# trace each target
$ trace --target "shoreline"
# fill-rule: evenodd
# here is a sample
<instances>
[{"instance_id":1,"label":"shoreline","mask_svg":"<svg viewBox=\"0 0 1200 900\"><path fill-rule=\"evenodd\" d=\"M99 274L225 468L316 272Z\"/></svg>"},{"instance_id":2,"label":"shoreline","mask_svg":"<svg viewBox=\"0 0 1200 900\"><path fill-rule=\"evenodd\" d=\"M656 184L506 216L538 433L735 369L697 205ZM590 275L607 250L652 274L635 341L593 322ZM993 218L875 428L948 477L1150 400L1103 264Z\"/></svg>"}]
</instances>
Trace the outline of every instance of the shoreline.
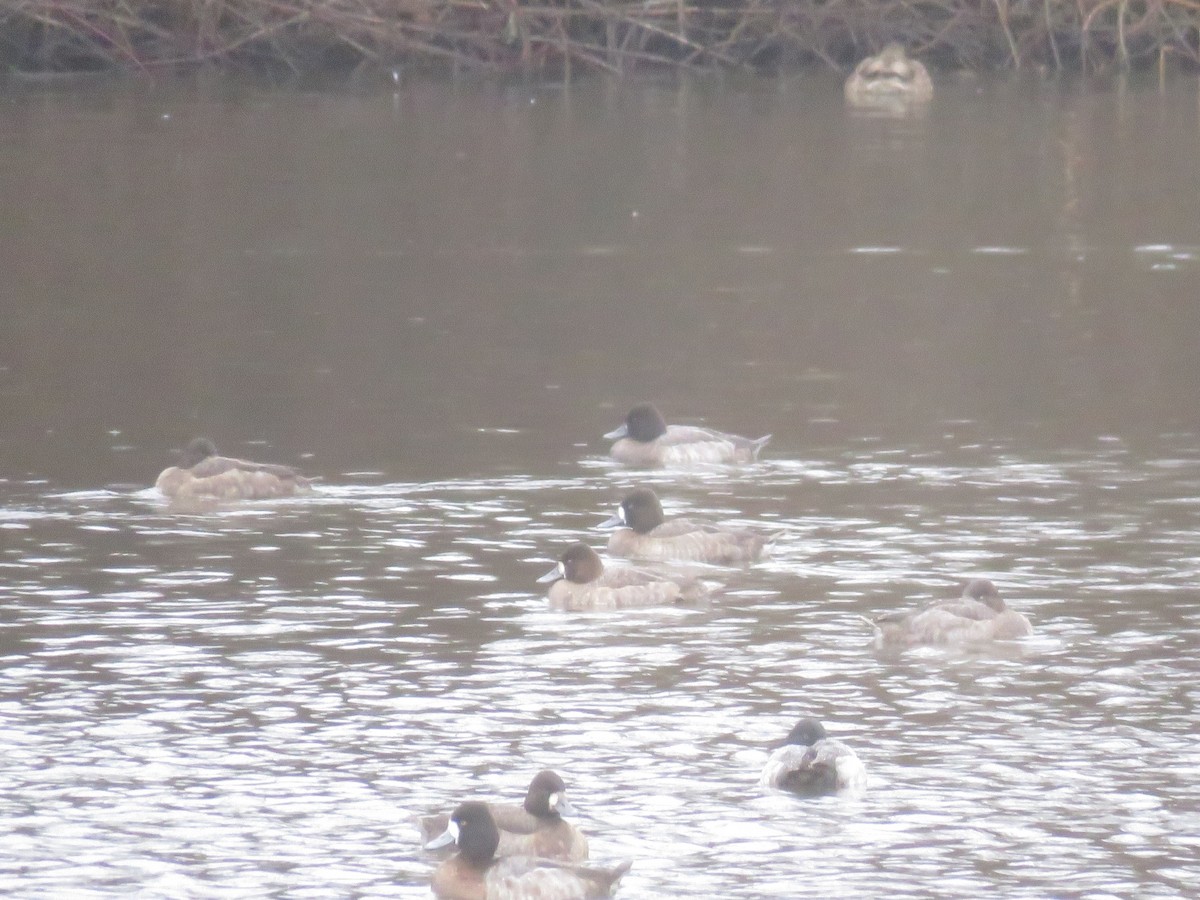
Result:
<instances>
[{"instance_id":1,"label":"shoreline","mask_svg":"<svg viewBox=\"0 0 1200 900\"><path fill-rule=\"evenodd\" d=\"M207 67L307 75L376 66L384 70L501 76L521 75L562 79L597 73L620 76L651 71L737 71L768 75L815 68L845 72L892 40L937 70L1102 72L1137 69L1200 71L1200 3L1171 0L1134 9L1120 0L1047 0L1021 9L994 0L946 0L936 3L872 0L829 6L813 0L784 0L769 6L758 0L721 0L688 5L681 0L528 2L521 0L368 0L354 5L334 0L191 0L168 4L153 0L75 7L54 0L0 4L0 63L9 74L127 71L158 74Z\"/></svg>"}]
</instances>

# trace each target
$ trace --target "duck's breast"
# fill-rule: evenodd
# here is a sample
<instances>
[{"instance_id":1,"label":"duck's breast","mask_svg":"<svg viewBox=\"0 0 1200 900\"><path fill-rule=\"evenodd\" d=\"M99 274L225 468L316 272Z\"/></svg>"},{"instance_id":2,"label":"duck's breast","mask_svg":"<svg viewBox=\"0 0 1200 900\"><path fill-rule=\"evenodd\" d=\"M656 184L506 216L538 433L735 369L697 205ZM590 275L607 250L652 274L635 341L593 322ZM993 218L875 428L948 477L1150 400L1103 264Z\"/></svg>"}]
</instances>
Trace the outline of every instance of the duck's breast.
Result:
<instances>
[{"instance_id":1,"label":"duck's breast","mask_svg":"<svg viewBox=\"0 0 1200 900\"><path fill-rule=\"evenodd\" d=\"M491 803L489 809L498 828L502 833L506 832L516 835L532 835L544 824L542 820L528 812L522 805L507 803Z\"/></svg>"},{"instance_id":2,"label":"duck's breast","mask_svg":"<svg viewBox=\"0 0 1200 900\"><path fill-rule=\"evenodd\" d=\"M156 480L155 487L162 495L168 498L175 498L184 486L193 477L187 470L172 466L162 471Z\"/></svg>"},{"instance_id":3,"label":"duck's breast","mask_svg":"<svg viewBox=\"0 0 1200 900\"><path fill-rule=\"evenodd\" d=\"M485 873L478 870L456 855L437 866L430 884L434 894L442 900L497 900L497 895L490 894L485 879Z\"/></svg>"},{"instance_id":4,"label":"duck's breast","mask_svg":"<svg viewBox=\"0 0 1200 900\"><path fill-rule=\"evenodd\" d=\"M607 548L609 555L632 559L661 559L661 557L646 554L654 554L654 542L645 540L646 536L641 535L629 528L619 528L610 535Z\"/></svg>"},{"instance_id":5,"label":"duck's breast","mask_svg":"<svg viewBox=\"0 0 1200 900\"><path fill-rule=\"evenodd\" d=\"M539 818L531 815L522 808L517 808L520 814L509 817L494 815L500 831L500 841L496 853L498 857L515 856L528 856L570 862L582 862L588 858L588 844L585 836L570 823L560 818Z\"/></svg>"},{"instance_id":6,"label":"duck's breast","mask_svg":"<svg viewBox=\"0 0 1200 900\"><path fill-rule=\"evenodd\" d=\"M691 538L692 532L674 533L664 533L665 526L661 526L646 534L639 534L631 529L622 529L611 536L608 547L610 554L636 560L655 561L681 560L686 561L705 561L705 548Z\"/></svg>"},{"instance_id":7,"label":"duck's breast","mask_svg":"<svg viewBox=\"0 0 1200 900\"><path fill-rule=\"evenodd\" d=\"M865 791L867 784L867 774L863 764L855 752L841 742L828 739L820 743L832 745L832 752L829 757L832 761L837 777L837 787L838 791L860 792Z\"/></svg>"},{"instance_id":8,"label":"duck's breast","mask_svg":"<svg viewBox=\"0 0 1200 900\"><path fill-rule=\"evenodd\" d=\"M748 462L753 458L748 446L738 446L749 442L732 435L692 426L669 426L666 434L660 437L662 465L687 465L724 464L736 462Z\"/></svg>"},{"instance_id":9,"label":"duck's breast","mask_svg":"<svg viewBox=\"0 0 1200 900\"><path fill-rule=\"evenodd\" d=\"M801 767L804 763L808 748L795 745L785 745L774 750L770 756L761 773L759 783L763 786L775 788L779 788L787 775Z\"/></svg>"},{"instance_id":10,"label":"duck's breast","mask_svg":"<svg viewBox=\"0 0 1200 900\"><path fill-rule=\"evenodd\" d=\"M588 860L589 850L586 836L577 828L565 820L545 821L530 838L532 855L542 858L572 862L582 862Z\"/></svg>"},{"instance_id":11,"label":"duck's breast","mask_svg":"<svg viewBox=\"0 0 1200 900\"><path fill-rule=\"evenodd\" d=\"M308 487L307 479L285 478L267 471L235 469L201 478L193 478L179 490L179 497L204 498L222 500L259 499L291 496Z\"/></svg>"},{"instance_id":12,"label":"duck's breast","mask_svg":"<svg viewBox=\"0 0 1200 900\"><path fill-rule=\"evenodd\" d=\"M650 442L639 442L626 438L617 441L610 450L613 458L626 465L644 467L683 467L697 465L752 463L768 438L754 440L695 426L668 425L666 433Z\"/></svg>"},{"instance_id":13,"label":"duck's breast","mask_svg":"<svg viewBox=\"0 0 1200 900\"><path fill-rule=\"evenodd\" d=\"M692 531L685 537L680 537L680 542L688 545L688 555L680 558L703 562L722 564L739 564L755 561L761 554L766 538L748 531L738 531L721 528L708 528Z\"/></svg>"},{"instance_id":14,"label":"duck's breast","mask_svg":"<svg viewBox=\"0 0 1200 900\"><path fill-rule=\"evenodd\" d=\"M656 561L684 561L722 564L739 563L755 560L760 554L764 541L751 533L709 529L683 521L668 522L647 534L638 534L630 529L622 529L610 536L609 549L610 554L633 559Z\"/></svg>"},{"instance_id":15,"label":"duck's breast","mask_svg":"<svg viewBox=\"0 0 1200 900\"><path fill-rule=\"evenodd\" d=\"M509 857L498 860L487 872L487 900L586 900L608 896L612 886L629 868L628 863L612 868L590 867L576 867L567 865L547 866L529 858Z\"/></svg>"},{"instance_id":16,"label":"duck's breast","mask_svg":"<svg viewBox=\"0 0 1200 900\"><path fill-rule=\"evenodd\" d=\"M822 756L818 750L819 745L812 747L789 745L776 750L760 778L760 782L775 788L806 796L815 796L835 792L837 788L837 774L834 760L830 755Z\"/></svg>"},{"instance_id":17,"label":"duck's breast","mask_svg":"<svg viewBox=\"0 0 1200 900\"><path fill-rule=\"evenodd\" d=\"M552 605L568 611L606 611L674 604L681 598L681 587L673 582L663 581L614 587L595 583L580 585L562 579L552 585L548 595Z\"/></svg>"},{"instance_id":18,"label":"duck's breast","mask_svg":"<svg viewBox=\"0 0 1200 900\"><path fill-rule=\"evenodd\" d=\"M658 440L647 442L641 442L628 438L622 438L614 443L610 451L611 458L622 464L633 467L648 468L660 467L665 464L662 455L662 446Z\"/></svg>"},{"instance_id":19,"label":"duck's breast","mask_svg":"<svg viewBox=\"0 0 1200 900\"><path fill-rule=\"evenodd\" d=\"M1007 609L998 615L994 621L993 640L1014 640L1032 635L1034 630L1028 618L1015 610Z\"/></svg>"},{"instance_id":20,"label":"duck's breast","mask_svg":"<svg viewBox=\"0 0 1200 900\"><path fill-rule=\"evenodd\" d=\"M910 642L940 645L963 645L1018 638L1033 633L1030 624L1024 616L1011 610L998 613L989 609L989 615L983 618L961 615L951 609L940 607L933 607L917 614L909 621Z\"/></svg>"}]
</instances>

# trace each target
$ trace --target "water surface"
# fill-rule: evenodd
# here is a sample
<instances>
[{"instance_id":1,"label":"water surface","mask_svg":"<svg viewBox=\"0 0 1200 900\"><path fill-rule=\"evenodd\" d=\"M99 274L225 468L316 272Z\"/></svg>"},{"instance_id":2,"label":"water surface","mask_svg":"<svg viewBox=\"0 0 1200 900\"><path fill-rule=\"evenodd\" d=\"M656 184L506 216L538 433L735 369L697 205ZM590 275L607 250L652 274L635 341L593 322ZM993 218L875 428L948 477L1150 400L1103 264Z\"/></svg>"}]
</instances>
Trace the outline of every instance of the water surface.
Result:
<instances>
[{"instance_id":1,"label":"water surface","mask_svg":"<svg viewBox=\"0 0 1200 900\"><path fill-rule=\"evenodd\" d=\"M1200 876L1196 655L1200 651L1198 381L1197 87L945 83L926 118L848 114L835 82L816 78L720 87L702 84L532 89L412 84L395 93L271 90L249 85L104 85L74 93L7 89L0 110L0 187L6 200L0 256L0 748L0 891L12 896L422 896L432 868L410 819L472 796L517 799L540 767L564 774L597 858L633 858L623 897L790 897L1187 896ZM723 588L702 606L595 615L552 612L534 580L572 540L604 541L593 528L633 484L651 483L671 513L732 520L780 534L762 564L705 573ZM1035 623L1036 638L991 652L877 655L861 617L951 594L963 577L986 575ZM203 432L231 453L299 465L323 479L312 496L188 514L168 508L146 488L180 445ZM744 471L633 473L610 465L600 436L645 398L673 419L774 438L760 463ZM756 787L767 749L801 715L815 715L860 752L872 779L865 798L801 801Z\"/></svg>"}]
</instances>

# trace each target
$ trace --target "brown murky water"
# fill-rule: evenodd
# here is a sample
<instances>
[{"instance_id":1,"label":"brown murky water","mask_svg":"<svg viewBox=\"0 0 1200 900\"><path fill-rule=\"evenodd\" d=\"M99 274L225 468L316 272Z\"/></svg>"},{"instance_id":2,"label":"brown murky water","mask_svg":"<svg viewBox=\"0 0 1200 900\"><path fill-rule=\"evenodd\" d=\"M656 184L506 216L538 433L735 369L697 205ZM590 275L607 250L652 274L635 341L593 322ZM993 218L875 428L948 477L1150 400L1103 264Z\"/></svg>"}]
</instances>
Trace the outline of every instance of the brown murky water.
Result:
<instances>
[{"instance_id":1,"label":"brown murky water","mask_svg":"<svg viewBox=\"0 0 1200 900\"><path fill-rule=\"evenodd\" d=\"M422 896L432 869L410 820L469 795L517 797L540 767L564 773L596 858L633 857L623 897L1169 897L1193 894L1200 879L1196 658L1200 648L1200 347L1198 89L946 82L926 119L850 115L834 81L801 78L783 83L511 89L415 84L393 94L120 85L57 92L6 86L0 106L0 315L0 892L12 896L311 897ZM534 580L569 541L604 542L591 528L637 482L651 482L669 508L783 532L764 563L710 573L726 590L703 607L586 615L551 612ZM995 653L875 655L860 616L945 595L966 575L987 575L1035 622L1036 638ZM147 488L178 446L202 432L237 454L299 464L324 480L313 497L186 515L167 509ZM776 438L747 472L631 473L608 464L600 438L636 400L654 399L672 419ZM872 781L863 799L794 800L756 787L766 748L800 715L817 715L861 754Z\"/></svg>"}]
</instances>

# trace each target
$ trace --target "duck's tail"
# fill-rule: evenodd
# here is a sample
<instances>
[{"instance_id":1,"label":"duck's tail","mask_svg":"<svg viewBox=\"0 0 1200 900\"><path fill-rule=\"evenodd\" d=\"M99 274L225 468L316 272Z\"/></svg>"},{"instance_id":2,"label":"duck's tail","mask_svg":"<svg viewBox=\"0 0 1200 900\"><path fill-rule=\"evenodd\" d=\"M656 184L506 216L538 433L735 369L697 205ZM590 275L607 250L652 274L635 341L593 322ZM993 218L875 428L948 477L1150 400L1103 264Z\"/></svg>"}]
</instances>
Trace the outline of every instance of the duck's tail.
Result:
<instances>
[{"instance_id":1,"label":"duck's tail","mask_svg":"<svg viewBox=\"0 0 1200 900\"><path fill-rule=\"evenodd\" d=\"M862 615L856 615L856 617L870 627L876 636L881 638L883 633L879 622Z\"/></svg>"},{"instance_id":2,"label":"duck's tail","mask_svg":"<svg viewBox=\"0 0 1200 900\"><path fill-rule=\"evenodd\" d=\"M677 602L686 603L694 603L708 600L715 594L720 594L724 592L724 585L694 577L688 577L680 581L680 593Z\"/></svg>"},{"instance_id":3,"label":"duck's tail","mask_svg":"<svg viewBox=\"0 0 1200 900\"><path fill-rule=\"evenodd\" d=\"M781 529L768 534L763 534L747 532L740 543L745 558L738 561L746 563L753 563L765 557L769 558L774 553L778 541L789 533L788 529Z\"/></svg>"},{"instance_id":4,"label":"duck's tail","mask_svg":"<svg viewBox=\"0 0 1200 900\"><path fill-rule=\"evenodd\" d=\"M767 444L773 436L772 434L768 434L751 441L751 449L752 457L756 462L760 452Z\"/></svg>"},{"instance_id":5,"label":"duck's tail","mask_svg":"<svg viewBox=\"0 0 1200 900\"><path fill-rule=\"evenodd\" d=\"M872 619L858 614L856 617L869 626L873 630L872 645L876 650L883 650L889 647L893 648L897 646L894 628L885 633L884 618Z\"/></svg>"},{"instance_id":6,"label":"duck's tail","mask_svg":"<svg viewBox=\"0 0 1200 900\"><path fill-rule=\"evenodd\" d=\"M550 868L560 868L571 872L575 875L593 883L597 889L606 894L610 893L613 887L632 867L632 860L623 860L610 866L606 866L590 864L578 864L552 860L538 860L540 866Z\"/></svg>"},{"instance_id":7,"label":"duck's tail","mask_svg":"<svg viewBox=\"0 0 1200 900\"><path fill-rule=\"evenodd\" d=\"M599 873L601 883L606 884L609 890L631 869L633 863L632 860L622 860L613 866L605 869L601 869Z\"/></svg>"}]
</instances>

